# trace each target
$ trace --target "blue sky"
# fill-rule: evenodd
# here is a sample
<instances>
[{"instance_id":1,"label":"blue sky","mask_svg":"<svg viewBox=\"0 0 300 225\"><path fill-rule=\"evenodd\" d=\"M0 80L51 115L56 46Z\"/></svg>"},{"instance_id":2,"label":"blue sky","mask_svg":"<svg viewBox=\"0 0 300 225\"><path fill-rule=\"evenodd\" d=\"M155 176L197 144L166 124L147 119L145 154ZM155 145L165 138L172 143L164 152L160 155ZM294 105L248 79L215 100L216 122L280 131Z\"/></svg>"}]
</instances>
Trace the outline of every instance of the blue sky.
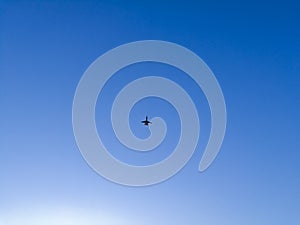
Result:
<instances>
[{"instance_id":1,"label":"blue sky","mask_svg":"<svg viewBox=\"0 0 300 225\"><path fill-rule=\"evenodd\" d=\"M281 224L298 225L300 221L300 146L299 142L300 66L300 5L295 1L262 2L256 1L241 2L193 1L154 1L150 2L130 1L64 1L1 1L0 6L0 64L1 84L0 101L1 107L0 128L0 225L82 224L99 225L171 224L236 225ZM190 49L201 57L213 71L222 88L226 102L228 115L227 132L219 155L209 169L202 173L198 173L198 165L208 138L210 126L209 108L203 95L186 76L173 68L151 63L126 68L119 73L132 74L121 80L117 74L110 81L99 98L96 109L96 119L99 131L113 150L112 154L127 162L146 164L160 160L170 153L178 135L178 116L172 107L159 99L145 99L132 110L130 121L133 130L138 136L147 137L148 131L138 123L146 113L165 117L170 131L161 151L143 155L127 151L115 140L109 123L109 103L116 91L113 87L120 88L136 76L148 72L162 73L167 77L175 73L173 80L188 89L199 111L201 124L200 142L191 160L176 176L160 184L141 188L127 187L110 182L95 173L83 159L76 145L72 128L72 103L77 84L87 67L99 56L111 49L125 43L144 39L154 39L174 42Z\"/></svg>"}]
</instances>

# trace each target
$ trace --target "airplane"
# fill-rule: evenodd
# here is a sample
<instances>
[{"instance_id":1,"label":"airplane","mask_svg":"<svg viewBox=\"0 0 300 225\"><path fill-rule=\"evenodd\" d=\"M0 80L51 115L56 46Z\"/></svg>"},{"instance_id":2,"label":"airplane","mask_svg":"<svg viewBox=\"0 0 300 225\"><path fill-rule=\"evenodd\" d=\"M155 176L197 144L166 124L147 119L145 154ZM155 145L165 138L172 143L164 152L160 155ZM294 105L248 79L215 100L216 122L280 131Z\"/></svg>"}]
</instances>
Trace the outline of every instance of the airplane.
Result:
<instances>
[{"instance_id":1,"label":"airplane","mask_svg":"<svg viewBox=\"0 0 300 225\"><path fill-rule=\"evenodd\" d=\"M140 122L143 123L144 123L145 126L148 126L150 122L151 125L151 123L152 122L148 121L148 116L146 116L146 120Z\"/></svg>"}]
</instances>

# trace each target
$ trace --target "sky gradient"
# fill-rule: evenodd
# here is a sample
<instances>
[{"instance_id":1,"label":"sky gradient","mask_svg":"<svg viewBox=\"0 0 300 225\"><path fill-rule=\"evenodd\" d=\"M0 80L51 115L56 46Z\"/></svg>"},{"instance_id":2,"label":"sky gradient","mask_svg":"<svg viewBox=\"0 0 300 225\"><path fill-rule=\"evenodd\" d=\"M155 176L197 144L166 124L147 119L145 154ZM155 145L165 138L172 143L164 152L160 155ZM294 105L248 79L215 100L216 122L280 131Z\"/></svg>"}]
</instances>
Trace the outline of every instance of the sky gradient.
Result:
<instances>
[{"instance_id":1,"label":"sky gradient","mask_svg":"<svg viewBox=\"0 0 300 225\"><path fill-rule=\"evenodd\" d=\"M273 3L254 1L243 2L193 1L154 1L148 2L126 1L0 1L0 8L0 125L0 225L167 225L197 224L206 225L282 225L299 225L300 221L300 118L300 29L300 4L295 1L278 1ZM167 123L169 132L161 148L147 154L137 154L125 148L117 141L110 124L110 105L118 90L132 80L150 73L168 77L183 86L197 105L201 124L200 141L195 153L186 166L172 178L162 183L148 187L137 188L127 187L110 182L95 173L83 159L76 145L72 128L72 103L77 84L84 72L93 61L108 50L128 42L149 39L170 41L185 46L200 56L213 71L222 88L226 103L228 118L226 135L219 155L210 167L203 173L198 173L198 165L209 136L210 124L210 112L204 95L183 72L157 62L133 65L120 71L108 82L98 100L96 108L96 119L98 131L117 158L136 165L146 165L161 160L170 154L179 137L179 119L173 107L160 99L144 99L134 107L130 116L130 124L134 133L140 137L147 137L149 131L139 123L146 115L163 117Z\"/></svg>"}]
</instances>

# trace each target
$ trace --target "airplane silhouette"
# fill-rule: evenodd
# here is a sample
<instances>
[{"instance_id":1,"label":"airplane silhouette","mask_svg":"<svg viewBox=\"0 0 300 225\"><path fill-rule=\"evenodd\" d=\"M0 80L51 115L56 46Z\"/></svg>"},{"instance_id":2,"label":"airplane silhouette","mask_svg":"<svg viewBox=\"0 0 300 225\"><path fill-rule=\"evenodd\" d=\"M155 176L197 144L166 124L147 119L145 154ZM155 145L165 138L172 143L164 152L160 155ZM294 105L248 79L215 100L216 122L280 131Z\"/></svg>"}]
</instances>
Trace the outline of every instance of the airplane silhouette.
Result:
<instances>
[{"instance_id":1,"label":"airplane silhouette","mask_svg":"<svg viewBox=\"0 0 300 225\"><path fill-rule=\"evenodd\" d=\"M151 125L151 123L152 122L148 121L148 116L146 116L146 120L140 122L143 123L144 123L145 126L148 126L150 122Z\"/></svg>"}]
</instances>

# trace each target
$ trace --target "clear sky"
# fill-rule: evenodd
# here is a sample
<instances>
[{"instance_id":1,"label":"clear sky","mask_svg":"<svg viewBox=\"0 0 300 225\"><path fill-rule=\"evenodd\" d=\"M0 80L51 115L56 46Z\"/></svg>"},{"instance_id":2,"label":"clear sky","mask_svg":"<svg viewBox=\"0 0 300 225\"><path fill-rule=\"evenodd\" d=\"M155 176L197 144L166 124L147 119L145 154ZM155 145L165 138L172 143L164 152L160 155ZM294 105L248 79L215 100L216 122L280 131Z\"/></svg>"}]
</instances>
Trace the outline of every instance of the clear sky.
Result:
<instances>
[{"instance_id":1,"label":"clear sky","mask_svg":"<svg viewBox=\"0 0 300 225\"><path fill-rule=\"evenodd\" d=\"M167 225L200 225L300 225L300 121L299 117L300 111L300 4L295 1L262 2L258 1L117 1L0 1L0 8L0 175L0 225ZM169 180L153 186L137 188L127 187L110 182L95 173L83 159L74 139L72 127L72 103L77 84L87 67L99 56L111 49L125 43L145 39L165 40L185 46L200 56L212 69L222 88L226 102L228 115L227 132L219 155L210 167L203 173L198 173L198 165L209 135L210 125L210 112L204 95L186 75L176 69L156 63L137 64L119 72L128 75L120 77L118 73L107 84L97 102L96 117L98 131L112 151L113 155L126 162L138 165L148 165L169 155L177 142L180 130L178 115L172 106L157 98L144 99L131 110L130 123L135 134L140 137L147 137L149 131L139 123L147 115L164 117L168 125L168 134L162 147L153 152L142 154L135 153L125 148L115 139L110 123L110 105L118 90L132 80L151 72L170 78L186 88L195 102L200 115L201 131L199 144L193 157L181 171Z\"/></svg>"}]
</instances>

